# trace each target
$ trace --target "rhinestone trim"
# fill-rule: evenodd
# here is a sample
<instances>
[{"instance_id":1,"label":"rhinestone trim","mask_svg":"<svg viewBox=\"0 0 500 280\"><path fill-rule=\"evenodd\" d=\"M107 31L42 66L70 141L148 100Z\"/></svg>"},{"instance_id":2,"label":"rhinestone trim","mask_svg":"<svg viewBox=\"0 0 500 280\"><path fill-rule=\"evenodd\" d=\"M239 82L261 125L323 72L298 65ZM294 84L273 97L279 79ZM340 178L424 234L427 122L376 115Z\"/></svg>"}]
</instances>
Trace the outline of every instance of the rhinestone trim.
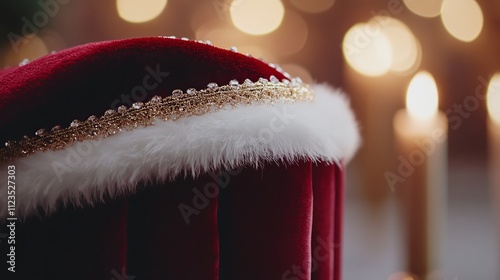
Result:
<instances>
[{"instance_id":1,"label":"rhinestone trim","mask_svg":"<svg viewBox=\"0 0 500 280\"><path fill-rule=\"evenodd\" d=\"M135 103L129 108L120 107L117 111L108 109L101 117L90 116L86 121L75 120L67 127L57 126L50 130L41 129L36 132L34 137L24 137L21 141L7 141L4 148L0 148L0 164L8 160L27 156L39 151L61 150L77 142L87 140L95 140L105 138L123 131L129 131L141 126L151 126L158 120L174 120L191 116L202 115L243 104L249 105L270 104L280 101L291 103L302 101L312 101L314 96L310 86L302 83L300 79L284 80L280 82L271 77L269 82L265 78L253 83L247 79L242 85L235 81L221 87L212 82L204 90L188 89L188 93L183 93L182 90L173 90L177 94L163 98L155 96L145 103Z\"/></svg>"}]
</instances>

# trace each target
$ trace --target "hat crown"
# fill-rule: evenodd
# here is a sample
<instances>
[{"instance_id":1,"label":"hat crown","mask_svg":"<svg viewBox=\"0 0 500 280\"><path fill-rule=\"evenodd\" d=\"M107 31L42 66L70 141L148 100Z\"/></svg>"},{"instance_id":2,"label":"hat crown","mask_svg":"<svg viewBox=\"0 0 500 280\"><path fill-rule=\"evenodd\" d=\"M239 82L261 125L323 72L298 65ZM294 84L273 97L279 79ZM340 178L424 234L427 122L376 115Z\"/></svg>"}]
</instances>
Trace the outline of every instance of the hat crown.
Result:
<instances>
[{"instance_id":1,"label":"hat crown","mask_svg":"<svg viewBox=\"0 0 500 280\"><path fill-rule=\"evenodd\" d=\"M75 119L84 120L93 115L101 116L109 109L117 110L121 106L133 107L149 100L155 95L165 97L181 91L187 93L207 88L209 84L227 85L234 80L243 84L246 78L252 81L273 76L280 80L286 78L284 74L260 60L232 51L219 48L204 43L167 37L148 37L86 44L47 55L30 63L0 72L0 111L3 112L0 118L0 128L3 132L0 137L1 142L20 138L26 134L30 135L42 128L48 129L57 125L67 126Z\"/></svg>"}]
</instances>

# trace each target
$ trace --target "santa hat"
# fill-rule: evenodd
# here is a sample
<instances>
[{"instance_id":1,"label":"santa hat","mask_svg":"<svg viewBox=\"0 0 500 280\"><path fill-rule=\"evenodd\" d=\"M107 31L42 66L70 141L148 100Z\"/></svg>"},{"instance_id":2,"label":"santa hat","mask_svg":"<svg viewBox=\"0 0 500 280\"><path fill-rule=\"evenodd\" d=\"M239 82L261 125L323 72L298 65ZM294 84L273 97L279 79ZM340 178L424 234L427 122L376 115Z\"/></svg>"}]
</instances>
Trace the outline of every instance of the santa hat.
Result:
<instances>
[{"instance_id":1,"label":"santa hat","mask_svg":"<svg viewBox=\"0 0 500 280\"><path fill-rule=\"evenodd\" d=\"M199 274L216 277L274 279L279 275L297 275L292 265L300 265L310 275L316 244L334 244L333 223L338 223L338 208L333 222L328 221L339 203L336 190L342 188L343 164L352 157L359 144L357 127L346 97L340 92L322 84L308 85L284 72L280 67L231 50L218 49L209 43L169 37L154 37L92 43L64 50L0 72L0 141L6 144L0 151L1 205L8 205L8 170L15 169L15 212L9 212L8 206L0 209L2 219L13 217L23 218L27 229L65 228L61 221L88 219L88 209L103 209L104 213L120 213L112 230L98 229L120 235L119 253L111 254L110 266L103 265L100 273L81 273L111 279L114 269L120 273L123 269L151 280L173 275L177 279L192 279L196 277L179 255L193 259L193 265L201 267ZM281 237L270 227L268 237L255 234L237 237L246 227L258 227L263 215L287 220L286 212L296 219L275 225L290 231L299 224L301 229L287 237ZM254 265L263 257L247 252L267 242L276 242L285 254L256 272ZM214 179L219 186L213 198L205 192L214 172L223 172L238 186L222 190L220 178ZM218 202L202 208L182 202L184 196L193 203L202 194ZM325 202L313 202L314 192L329 194ZM151 206L164 207L171 202L176 217ZM168 194L169 185L184 185L185 190ZM277 210L259 197L268 191L265 197L276 201ZM257 219L254 225L237 225L234 219L245 221ZM196 241L201 230L207 232L204 245ZM190 240L172 240L169 234L190 236ZM256 237L245 244L233 239L246 238ZM247 256L239 263L228 256ZM171 248L177 257L162 255ZM95 241L97 251L106 241ZM112 211L107 206L119 203L119 207ZM315 231L325 240L314 240ZM160 264L162 260L168 262L169 270ZM179 250L177 242L190 249ZM149 214L148 222L138 217ZM263 186L273 186L273 190L262 190ZM331 271L334 264L320 270ZM149 234L139 233L137 226ZM51 256L64 253L52 251ZM257 184L251 189L245 184ZM335 251L327 245L325 251ZM197 251L197 257L187 254ZM246 204L246 210L237 208ZM282 248L288 244L295 248Z\"/></svg>"}]
</instances>

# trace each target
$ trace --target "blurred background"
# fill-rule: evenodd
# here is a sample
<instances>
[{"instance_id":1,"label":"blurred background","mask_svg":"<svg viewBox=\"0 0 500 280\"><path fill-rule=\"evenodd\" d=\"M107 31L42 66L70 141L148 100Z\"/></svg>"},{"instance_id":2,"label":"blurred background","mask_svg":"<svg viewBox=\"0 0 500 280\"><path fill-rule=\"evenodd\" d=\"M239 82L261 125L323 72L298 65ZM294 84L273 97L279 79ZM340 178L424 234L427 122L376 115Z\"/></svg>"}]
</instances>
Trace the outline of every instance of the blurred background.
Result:
<instances>
[{"instance_id":1,"label":"blurred background","mask_svg":"<svg viewBox=\"0 0 500 280\"><path fill-rule=\"evenodd\" d=\"M363 135L363 147L348 167L345 210L343 279L387 279L391 280L438 279L499 279L500 247L498 206L500 202L500 147L500 76L492 77L500 68L500 2L493 0L166 0L118 0L114 1L82 0L0 1L0 68L26 63L51 52L89 42L147 36L175 36L210 42L225 49L235 45L241 53L248 53L279 65L293 76L299 76L306 82L326 82L346 92L350 98ZM425 164L410 162L414 169L429 169L427 173L402 174L401 167L407 156L397 143L402 141L393 122L397 111L404 108L411 82L414 90L435 94L422 102L426 108L436 106L448 119L447 140L435 144L439 153L431 154ZM439 197L438 202L410 203L404 194L412 182L421 182ZM412 267L433 259L424 276L411 274ZM420 212L428 218L416 222L425 225L425 229L407 226L416 218L407 213ZM426 246L433 245L425 252L414 252L413 246Z\"/></svg>"}]
</instances>

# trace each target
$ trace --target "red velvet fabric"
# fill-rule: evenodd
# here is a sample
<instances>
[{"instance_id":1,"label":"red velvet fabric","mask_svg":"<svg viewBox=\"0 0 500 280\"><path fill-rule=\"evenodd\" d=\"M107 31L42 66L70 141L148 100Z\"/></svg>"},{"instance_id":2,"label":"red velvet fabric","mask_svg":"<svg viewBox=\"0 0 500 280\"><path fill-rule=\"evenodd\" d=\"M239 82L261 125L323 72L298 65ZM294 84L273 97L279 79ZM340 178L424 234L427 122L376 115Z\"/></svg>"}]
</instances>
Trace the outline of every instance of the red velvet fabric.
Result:
<instances>
[{"instance_id":1,"label":"red velvet fabric","mask_svg":"<svg viewBox=\"0 0 500 280\"><path fill-rule=\"evenodd\" d=\"M34 132L41 128L49 129L56 125L68 126L73 119L85 120L91 115L101 116L107 109L116 108L121 105L131 106L133 102L149 100L153 95L168 96L175 89L187 90L189 88L204 89L211 81L220 85L227 84L233 79L243 82L247 78L256 82L260 77L267 78L273 75L280 79L286 78L282 74L261 61L238 53L191 41L154 37L92 43L75 47L42 57L26 65L6 70L0 72L0 142L21 139L24 134L32 136Z\"/></svg>"},{"instance_id":2,"label":"red velvet fabric","mask_svg":"<svg viewBox=\"0 0 500 280\"><path fill-rule=\"evenodd\" d=\"M321 164L313 169L313 173L314 197L316 198L314 204L312 238L312 280L335 279L341 279L341 262L342 226L343 208L344 174L341 169L336 166Z\"/></svg>"},{"instance_id":3,"label":"red velvet fabric","mask_svg":"<svg viewBox=\"0 0 500 280\"><path fill-rule=\"evenodd\" d=\"M302 266L305 274L310 274L310 253L313 199L312 192L312 167L310 161L280 167L275 164L269 164L262 169L245 169L239 174L230 178L230 184L223 190L220 200L219 224L221 249L221 279L281 279L289 269L296 265Z\"/></svg>"},{"instance_id":4,"label":"red velvet fabric","mask_svg":"<svg viewBox=\"0 0 500 280\"><path fill-rule=\"evenodd\" d=\"M60 211L49 217L33 217L23 221L16 221L15 236L15 274L6 270L9 266L7 254L10 247L6 239L2 239L0 245L0 263L1 261L0 279L20 279L24 280L37 279L112 279L114 273L121 273L122 268L126 268L126 238L127 202L121 198L104 204L98 204L94 207L77 208L71 207L61 207ZM7 228L2 220L0 227L2 232Z\"/></svg>"},{"instance_id":5,"label":"red velvet fabric","mask_svg":"<svg viewBox=\"0 0 500 280\"><path fill-rule=\"evenodd\" d=\"M187 179L169 183L156 185L131 198L130 205L128 228L128 272L140 279L218 279L219 253L217 222L217 199L203 198L196 193L203 193L204 186L214 181L208 175L204 175L195 180ZM180 203L193 207L199 206L196 213L189 217L187 224L179 208Z\"/></svg>"},{"instance_id":6,"label":"red velvet fabric","mask_svg":"<svg viewBox=\"0 0 500 280\"><path fill-rule=\"evenodd\" d=\"M288 279L340 280L341 207L343 182L340 166L303 161L296 163L268 163L258 169L249 167L236 171L221 171L219 175L205 174L196 179L179 178L175 181L142 186L136 194L81 208L61 205L60 210L48 217L32 217L25 221L17 221L16 230L16 274L8 274L4 266L1 271L1 279L117 279L155 279L232 280L257 279L261 280ZM261 61L228 51L190 41L154 37L94 43L48 55L24 66L0 71L0 141L15 140L40 128L49 128L55 125L67 125L74 119L85 119L91 115L102 115L105 110L146 100L155 95L168 96L173 89L204 88L209 83L227 84L231 79L255 81L259 78L273 75L282 80L284 76ZM133 95L139 87L147 88L145 95ZM0 252L7 252L7 242L1 242ZM6 254L1 254L0 261L6 266Z\"/></svg>"},{"instance_id":7,"label":"red velvet fabric","mask_svg":"<svg viewBox=\"0 0 500 280\"><path fill-rule=\"evenodd\" d=\"M269 163L257 169L249 168L205 174L196 179L182 178L172 182L142 186L139 192L127 198L120 198L92 207L78 208L62 207L50 217L34 218L18 223L16 230L16 278L1 278L6 279L128 279L144 279L243 280L247 279L318 280L340 280L340 243L343 185L343 171L338 165L318 164L305 161L296 163L284 164ZM3 253L7 242L1 242ZM2 253L2 263L6 263Z\"/></svg>"}]
</instances>

